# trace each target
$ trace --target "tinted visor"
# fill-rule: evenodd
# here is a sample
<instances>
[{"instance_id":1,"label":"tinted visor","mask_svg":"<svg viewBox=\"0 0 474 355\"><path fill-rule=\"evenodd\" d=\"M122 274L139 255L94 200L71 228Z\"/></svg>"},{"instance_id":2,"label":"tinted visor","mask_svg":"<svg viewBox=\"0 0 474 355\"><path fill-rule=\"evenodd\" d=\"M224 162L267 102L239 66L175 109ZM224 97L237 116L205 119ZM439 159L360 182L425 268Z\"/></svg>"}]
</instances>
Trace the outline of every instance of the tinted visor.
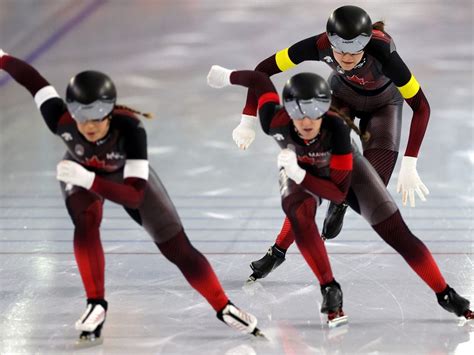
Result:
<instances>
[{"instance_id":1,"label":"tinted visor","mask_svg":"<svg viewBox=\"0 0 474 355\"><path fill-rule=\"evenodd\" d=\"M310 119L315 120L320 119L329 109L331 101L330 98L314 98L307 100L292 100L284 102L284 106L287 112L291 119L297 120L301 120L307 117Z\"/></svg>"},{"instance_id":2,"label":"tinted visor","mask_svg":"<svg viewBox=\"0 0 474 355\"><path fill-rule=\"evenodd\" d=\"M78 122L83 123L89 120L102 120L111 113L115 105L115 100L97 100L89 104L84 104L77 102L68 102L67 107L72 117Z\"/></svg>"},{"instance_id":3,"label":"tinted visor","mask_svg":"<svg viewBox=\"0 0 474 355\"><path fill-rule=\"evenodd\" d=\"M331 44L337 52L353 54L357 53L362 51L371 39L371 35L361 34L353 39L347 40L340 37L334 33L327 33L328 37Z\"/></svg>"}]
</instances>

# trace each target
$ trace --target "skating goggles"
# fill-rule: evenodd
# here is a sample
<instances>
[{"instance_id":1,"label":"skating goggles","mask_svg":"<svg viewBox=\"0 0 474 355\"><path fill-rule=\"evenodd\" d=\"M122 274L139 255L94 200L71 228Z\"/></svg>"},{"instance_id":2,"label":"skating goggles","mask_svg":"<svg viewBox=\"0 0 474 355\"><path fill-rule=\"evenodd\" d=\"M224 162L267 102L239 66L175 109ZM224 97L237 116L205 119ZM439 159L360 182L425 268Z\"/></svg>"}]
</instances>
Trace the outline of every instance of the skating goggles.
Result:
<instances>
[{"instance_id":1,"label":"skating goggles","mask_svg":"<svg viewBox=\"0 0 474 355\"><path fill-rule=\"evenodd\" d=\"M343 39L334 33L327 33L328 37L331 44L333 48L336 52L341 53L357 54L361 53L366 46L369 42L371 38L371 33L370 35L362 34L350 40Z\"/></svg>"},{"instance_id":2,"label":"skating goggles","mask_svg":"<svg viewBox=\"0 0 474 355\"><path fill-rule=\"evenodd\" d=\"M105 119L112 111L115 105L115 100L97 100L89 104L84 104L77 102L68 102L67 107L71 115L77 122L82 123L93 120L94 121L99 121Z\"/></svg>"},{"instance_id":3,"label":"skating goggles","mask_svg":"<svg viewBox=\"0 0 474 355\"><path fill-rule=\"evenodd\" d=\"M284 106L287 112L291 119L296 120L302 120L306 117L312 120L317 120L321 118L329 109L331 102L330 98L326 97L321 98L314 98L307 100L296 100L284 101Z\"/></svg>"}]
</instances>

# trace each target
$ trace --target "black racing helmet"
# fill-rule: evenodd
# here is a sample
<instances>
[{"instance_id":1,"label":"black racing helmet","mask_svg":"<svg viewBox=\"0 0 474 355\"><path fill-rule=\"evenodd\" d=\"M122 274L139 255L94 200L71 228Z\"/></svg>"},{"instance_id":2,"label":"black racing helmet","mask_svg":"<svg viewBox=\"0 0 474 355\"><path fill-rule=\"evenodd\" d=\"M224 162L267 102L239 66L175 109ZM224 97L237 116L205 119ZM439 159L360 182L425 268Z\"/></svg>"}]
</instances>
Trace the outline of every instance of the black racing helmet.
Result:
<instances>
[{"instance_id":1,"label":"black racing helmet","mask_svg":"<svg viewBox=\"0 0 474 355\"><path fill-rule=\"evenodd\" d=\"M282 98L283 104L291 119L300 120L307 117L313 120L319 119L329 110L331 102L331 90L326 80L317 74L311 73L300 73L291 77L286 83L283 89Z\"/></svg>"},{"instance_id":2,"label":"black racing helmet","mask_svg":"<svg viewBox=\"0 0 474 355\"><path fill-rule=\"evenodd\" d=\"M108 116L114 108L117 95L115 86L112 80L106 74L96 71L84 71L74 76L70 81L66 90L66 103L71 116L77 121L82 123L88 120L101 120Z\"/></svg>"},{"instance_id":3,"label":"black racing helmet","mask_svg":"<svg viewBox=\"0 0 474 355\"><path fill-rule=\"evenodd\" d=\"M368 43L372 35L372 22L368 14L362 9L356 6L349 5L340 7L333 11L328 20L326 28L327 35L331 44L336 51L346 53L356 53L362 51Z\"/></svg>"}]
</instances>

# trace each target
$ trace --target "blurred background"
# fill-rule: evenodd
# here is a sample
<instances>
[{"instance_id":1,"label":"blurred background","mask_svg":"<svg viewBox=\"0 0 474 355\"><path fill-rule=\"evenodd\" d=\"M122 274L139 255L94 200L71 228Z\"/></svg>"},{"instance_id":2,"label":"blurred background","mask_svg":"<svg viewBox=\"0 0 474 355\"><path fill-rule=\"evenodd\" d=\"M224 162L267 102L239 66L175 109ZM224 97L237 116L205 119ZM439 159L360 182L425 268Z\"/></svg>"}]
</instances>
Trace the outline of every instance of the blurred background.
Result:
<instances>
[{"instance_id":1,"label":"blurred background","mask_svg":"<svg viewBox=\"0 0 474 355\"><path fill-rule=\"evenodd\" d=\"M368 353L471 354L474 349L473 326L457 323L456 317L441 310L430 290L420 282L399 256L386 246L361 218L349 212L342 235L327 245L335 273L345 292L345 307L351 325L328 332L319 313L320 291L315 279L294 246L289 250L286 264L253 288L241 288L250 271L247 263L262 256L272 243L283 221L279 198L276 167L277 145L260 131L249 151L239 151L232 140L231 131L239 122L247 91L239 86L216 91L206 85L206 74L213 63L236 69L253 69L262 59L302 39L323 32L330 12L348 2L298 0L208 1L108 0L0 0L0 49L29 62L63 95L69 78L82 70L95 69L111 75L118 89L119 102L157 116L144 122L148 135L149 159L170 193L193 244L209 258L233 302L257 315L272 341L264 344L233 333L215 320L212 310L187 284L174 266L165 261L144 231L134 224L118 205L106 203L101 234L107 256L106 279L110 309L104 331L105 345L86 351L94 353L156 353L257 354ZM72 252L72 225L65 211L54 170L64 151L63 144L48 131L29 93L0 71L0 353L62 353L76 350L73 324L83 310L84 295ZM350 2L367 10L373 21L386 20L386 30L394 39L399 53L418 80L431 105L431 118L418 160L418 173L431 192L426 202L417 202L416 209L400 208L410 227L429 246L450 284L461 294L474 300L473 245L474 171L473 84L474 80L473 5L472 0L387 0ZM306 63L272 78L279 91L290 76L298 71L314 71L326 77L331 73L325 63ZM400 157L404 152L412 111L405 104ZM400 206L401 197L394 193L399 163L388 187ZM325 206L318 211L318 223L324 216Z\"/></svg>"}]
</instances>

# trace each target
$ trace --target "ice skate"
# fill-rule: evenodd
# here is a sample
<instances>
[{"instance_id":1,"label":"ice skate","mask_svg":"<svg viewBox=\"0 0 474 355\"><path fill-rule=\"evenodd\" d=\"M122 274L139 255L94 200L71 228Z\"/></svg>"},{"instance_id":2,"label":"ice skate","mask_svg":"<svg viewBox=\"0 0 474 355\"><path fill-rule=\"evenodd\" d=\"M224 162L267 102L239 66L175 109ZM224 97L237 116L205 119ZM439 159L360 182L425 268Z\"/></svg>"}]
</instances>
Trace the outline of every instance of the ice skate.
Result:
<instances>
[{"instance_id":1,"label":"ice skate","mask_svg":"<svg viewBox=\"0 0 474 355\"><path fill-rule=\"evenodd\" d=\"M448 285L446 289L442 292L437 294L438 303L447 311L455 314L459 317L463 317L467 320L474 320L474 313L470 309L470 302L458 294L457 294L455 290Z\"/></svg>"},{"instance_id":2,"label":"ice skate","mask_svg":"<svg viewBox=\"0 0 474 355\"><path fill-rule=\"evenodd\" d=\"M324 240L331 239L335 238L340 232L342 228L344 216L348 206L346 203L336 204L331 202L328 208L326 216L323 224L322 237Z\"/></svg>"},{"instance_id":3,"label":"ice skate","mask_svg":"<svg viewBox=\"0 0 474 355\"><path fill-rule=\"evenodd\" d=\"M229 302L221 311L217 312L217 318L222 321L229 326L243 333L247 334L251 334L257 337L265 337L264 335L257 326L257 318L251 314L241 310Z\"/></svg>"},{"instance_id":4,"label":"ice skate","mask_svg":"<svg viewBox=\"0 0 474 355\"><path fill-rule=\"evenodd\" d=\"M107 303L105 300L95 301L88 300L88 302L86 310L80 318L75 324L75 329L81 331L77 345L81 346L85 346L98 345L104 341L101 337L101 331L106 319Z\"/></svg>"},{"instance_id":5,"label":"ice skate","mask_svg":"<svg viewBox=\"0 0 474 355\"><path fill-rule=\"evenodd\" d=\"M348 317L344 313L342 308L343 304L343 294L339 284L335 280L330 283L321 286L321 292L323 297L323 301L321 307L321 313L324 313L328 315L327 323L329 328L333 328L348 323Z\"/></svg>"},{"instance_id":6,"label":"ice skate","mask_svg":"<svg viewBox=\"0 0 474 355\"><path fill-rule=\"evenodd\" d=\"M285 252L274 245L275 246L270 247L264 257L258 260L251 262L250 266L253 272L248 278L247 282L254 282L258 279L264 278L265 277L282 263L285 261Z\"/></svg>"}]
</instances>

